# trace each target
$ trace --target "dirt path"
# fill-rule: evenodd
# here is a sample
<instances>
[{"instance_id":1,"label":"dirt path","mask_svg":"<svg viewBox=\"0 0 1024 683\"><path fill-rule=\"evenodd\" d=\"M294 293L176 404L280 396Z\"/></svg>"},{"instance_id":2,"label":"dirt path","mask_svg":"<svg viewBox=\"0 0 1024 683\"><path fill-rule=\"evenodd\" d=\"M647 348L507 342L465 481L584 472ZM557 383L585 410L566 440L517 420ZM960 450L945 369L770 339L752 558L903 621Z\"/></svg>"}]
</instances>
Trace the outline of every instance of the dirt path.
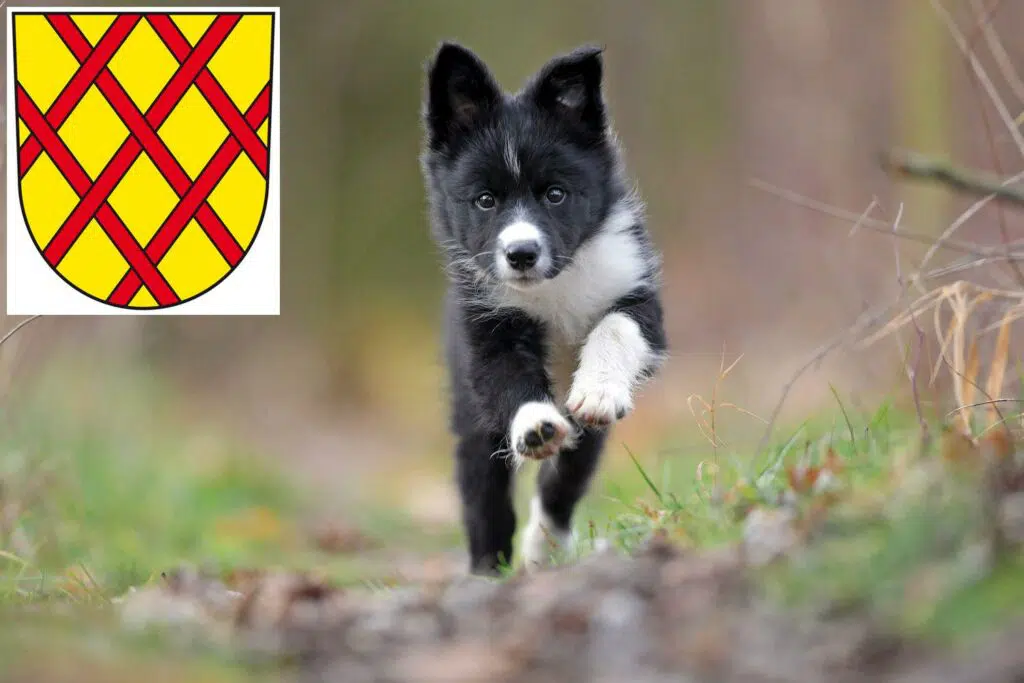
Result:
<instances>
[{"instance_id":1,"label":"dirt path","mask_svg":"<svg viewBox=\"0 0 1024 683\"><path fill-rule=\"evenodd\" d=\"M822 604L816 609L781 609L758 593L737 548L700 553L683 551L656 535L632 557L609 551L596 552L574 565L496 582L439 571L416 585L389 591L337 590L308 577L289 575L256 576L228 601L200 580L184 581L177 575L164 591L208 606L219 602L219 614L204 625L240 647L277 671L284 660L289 679L310 683L662 683L694 681L761 683L857 683L871 681L910 683L1019 683L1024 675L1024 622L1018 622L985 642L957 651L928 648L886 632L863 614ZM125 616L144 614L147 599L139 593L121 605Z\"/></svg>"}]
</instances>

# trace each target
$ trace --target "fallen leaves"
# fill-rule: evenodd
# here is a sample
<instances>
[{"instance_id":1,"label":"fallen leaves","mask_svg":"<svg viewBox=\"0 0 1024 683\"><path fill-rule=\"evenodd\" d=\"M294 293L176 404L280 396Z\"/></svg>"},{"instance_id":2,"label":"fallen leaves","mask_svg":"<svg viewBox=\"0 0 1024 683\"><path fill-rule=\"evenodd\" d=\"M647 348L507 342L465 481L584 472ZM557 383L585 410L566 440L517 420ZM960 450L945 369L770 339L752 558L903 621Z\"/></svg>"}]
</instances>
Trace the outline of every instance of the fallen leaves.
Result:
<instances>
[{"instance_id":1,"label":"fallen leaves","mask_svg":"<svg viewBox=\"0 0 1024 683\"><path fill-rule=\"evenodd\" d=\"M357 528L334 521L320 523L312 530L311 534L315 547L322 552L333 554L347 554L359 552L379 547L378 541L370 537Z\"/></svg>"},{"instance_id":2,"label":"fallen leaves","mask_svg":"<svg viewBox=\"0 0 1024 683\"><path fill-rule=\"evenodd\" d=\"M78 601L85 601L97 597L104 598L104 592L87 567L83 564L75 564L64 571L58 584L58 590L69 598Z\"/></svg>"},{"instance_id":3,"label":"fallen leaves","mask_svg":"<svg viewBox=\"0 0 1024 683\"><path fill-rule=\"evenodd\" d=\"M131 588L123 595L113 599L121 623L126 630L138 632L155 629L179 638L204 641L209 640L223 644L228 634L225 626L228 617L243 595L227 588L216 576L190 567L182 567L163 574L159 579L139 588Z\"/></svg>"},{"instance_id":4,"label":"fallen leaves","mask_svg":"<svg viewBox=\"0 0 1024 683\"><path fill-rule=\"evenodd\" d=\"M831 508L839 501L842 488L841 476L846 469L842 460L830 446L818 464L812 463L806 453L801 461L785 468L785 487L776 506L749 505L743 528L743 542L747 560L753 566L763 566L787 556L797 547L808 540L823 523Z\"/></svg>"},{"instance_id":5,"label":"fallen leaves","mask_svg":"<svg viewBox=\"0 0 1024 683\"><path fill-rule=\"evenodd\" d=\"M296 646L287 639L290 634L307 632L311 629L325 629L340 617L343 593L325 578L306 572L235 569L222 576L213 571L189 566L181 566L161 574L158 580L139 588L133 588L113 601L123 626L132 631L152 630L209 641L223 646L232 644L257 651L285 654Z\"/></svg>"},{"instance_id":6,"label":"fallen leaves","mask_svg":"<svg viewBox=\"0 0 1024 683\"><path fill-rule=\"evenodd\" d=\"M789 491L798 496L830 495L837 487L839 476L846 470L843 461L833 449L829 447L820 465L812 465L806 461L786 468L786 476L789 487Z\"/></svg>"}]
</instances>

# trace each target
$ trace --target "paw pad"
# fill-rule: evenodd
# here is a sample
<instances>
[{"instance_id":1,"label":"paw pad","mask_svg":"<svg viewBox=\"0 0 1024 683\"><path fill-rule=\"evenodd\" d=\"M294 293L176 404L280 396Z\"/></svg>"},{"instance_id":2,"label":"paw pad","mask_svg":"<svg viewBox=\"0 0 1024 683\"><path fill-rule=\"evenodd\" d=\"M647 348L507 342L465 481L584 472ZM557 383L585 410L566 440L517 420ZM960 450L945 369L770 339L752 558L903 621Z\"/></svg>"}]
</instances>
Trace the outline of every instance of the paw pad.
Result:
<instances>
[{"instance_id":1,"label":"paw pad","mask_svg":"<svg viewBox=\"0 0 1024 683\"><path fill-rule=\"evenodd\" d=\"M516 456L527 459L540 460L553 456L562 448L570 444L572 439L573 427L551 403L525 403L517 412L512 425L510 437Z\"/></svg>"}]
</instances>

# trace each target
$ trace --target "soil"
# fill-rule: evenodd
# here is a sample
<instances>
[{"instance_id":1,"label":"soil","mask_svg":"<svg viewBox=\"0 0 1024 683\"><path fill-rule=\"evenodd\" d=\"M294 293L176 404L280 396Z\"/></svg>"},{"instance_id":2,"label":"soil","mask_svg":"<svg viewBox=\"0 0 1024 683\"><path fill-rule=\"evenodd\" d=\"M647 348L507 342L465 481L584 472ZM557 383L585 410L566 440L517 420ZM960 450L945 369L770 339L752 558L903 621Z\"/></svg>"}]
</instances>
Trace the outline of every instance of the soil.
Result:
<instances>
[{"instance_id":1,"label":"soil","mask_svg":"<svg viewBox=\"0 0 1024 683\"><path fill-rule=\"evenodd\" d=\"M1024 620L966 650L945 650L897 636L862 614L827 609L781 608L756 592L739 547L697 553L684 550L656 535L633 557L609 550L594 553L571 565L495 581L426 568L418 585L377 592L336 590L315 577L282 574L236 577L230 600L211 598L210 581L174 575L162 591L199 597L212 615L206 625L221 624L220 635L249 656L302 683L554 683L593 682L676 683L692 681L783 683L886 681L905 683L1020 683L1024 678ZM137 626L146 589L127 596L121 607Z\"/></svg>"}]
</instances>

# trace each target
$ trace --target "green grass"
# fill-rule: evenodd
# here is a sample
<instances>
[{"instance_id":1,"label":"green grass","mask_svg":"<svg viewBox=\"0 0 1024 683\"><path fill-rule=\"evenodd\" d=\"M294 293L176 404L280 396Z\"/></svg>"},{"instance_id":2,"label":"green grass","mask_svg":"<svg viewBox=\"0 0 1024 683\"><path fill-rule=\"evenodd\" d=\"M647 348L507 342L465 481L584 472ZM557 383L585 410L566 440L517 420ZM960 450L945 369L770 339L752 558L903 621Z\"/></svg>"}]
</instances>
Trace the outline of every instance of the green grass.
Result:
<instances>
[{"instance_id":1,"label":"green grass","mask_svg":"<svg viewBox=\"0 0 1024 683\"><path fill-rule=\"evenodd\" d=\"M720 448L716 451L704 440L665 450L658 459L632 452L627 444L609 443L609 452L621 451L625 456L602 472L592 494L581 504L577 532L593 525L598 536L605 536L628 549L651 532L653 513L660 515L667 528L696 547L705 547L739 539L743 525L738 516L746 506L774 502L787 487L786 467L804 459L815 464L825 448L832 448L846 465L846 482L859 489L872 490L889 471L892 454L911 448L917 439L912 416L897 414L885 403L856 426L841 417L842 422L832 423L822 418L810 420L782 435L774 445L757 458L746 451ZM715 501L716 481L719 495L729 500Z\"/></svg>"},{"instance_id":2,"label":"green grass","mask_svg":"<svg viewBox=\"0 0 1024 683\"><path fill-rule=\"evenodd\" d=\"M859 416L842 407L833 423L816 419L798 427L759 458L721 450L713 457L710 448L679 453L658 465L628 454L632 469L622 468L606 475L603 490L583 504L577 527L580 552L587 552L594 531L629 550L658 527L691 547L704 548L741 539L746 513L754 507L773 508L785 497L795 497L801 516L819 512L822 521L810 542L787 562L762 569L763 589L783 603L829 608L859 607L905 631L949 643L968 641L1019 613L1024 587L1024 554L1010 555L988 571L979 568L979 550L986 536L981 509L985 493L978 461L965 467L952 466L941 458L937 443L921 454L917 418L884 404L871 415ZM829 501L820 494L795 493L787 473L803 465L822 466L829 451L842 463ZM697 475L698 467L718 460L718 474ZM933 424L931 430L939 441L942 427Z\"/></svg>"},{"instance_id":3,"label":"green grass","mask_svg":"<svg viewBox=\"0 0 1024 683\"><path fill-rule=\"evenodd\" d=\"M162 572L185 563L223 570L240 567L316 569L343 585L373 588L394 582L386 555L389 547L428 551L433 541L398 511L368 508L339 521L352 522L371 539L381 539L385 556L327 553L317 550L308 525L318 511L315 502L294 487L281 465L175 414L170 390L150 377L109 372L69 377L56 370L30 393L18 396L8 413L0 415L0 577L0 679L13 667L28 680L137 680L141 676L157 680L255 680L216 652L167 658L165 644L119 632L108 606L110 599L157 578ZM24 608L45 602L74 605L70 619L26 612ZM90 386L95 374L105 377L103 387ZM58 648L64 665L46 655Z\"/></svg>"},{"instance_id":4,"label":"green grass","mask_svg":"<svg viewBox=\"0 0 1024 683\"><path fill-rule=\"evenodd\" d=\"M44 384L35 395L19 397L17 412L5 416L0 455L1 503L21 506L17 519L21 541L0 537L0 653L29 653L34 635L75 640L66 623L3 618L5 608L48 599L96 606L182 562L217 566L314 568L344 583L377 590L393 580L387 562L371 555L337 556L316 551L302 523L314 509L273 465L233 443L182 432L181 420L159 417L172 409L163 386L136 378L112 379L100 398L86 399L58 383ZM978 529L978 481L968 472L944 471L928 494L912 494L906 475L896 476L895 463L914 453L919 440L915 418L885 405L863 416L837 402L835 411L779 433L774 445L756 457L741 448L713 448L707 442L674 440L657 458L612 440L606 464L575 519L580 553L590 552L599 537L629 551L659 527L684 544L703 549L741 538L745 513L756 506L771 507L792 493L788 473L801 463L817 466L830 450L844 463L834 504L828 509L822 534L790 564L762 569L764 589L782 602L854 606L875 611L908 630L951 642L999 624L1024 598L1024 577L1018 557L981 578L971 578L968 548ZM462 545L457 528L442 536L425 536L400 511L362 510L359 527L389 548L424 553ZM112 635L108 617L78 631L118 643L95 666L102 669L114 660L139 663L160 649ZM237 671L219 660L199 659L188 679L230 680ZM80 640L68 651L83 648L82 661L96 661L96 652ZM524 506L533 486L517 486L519 501ZM806 495L799 509L809 511L820 499ZM925 453L915 462L940 463L936 453Z\"/></svg>"},{"instance_id":5,"label":"green grass","mask_svg":"<svg viewBox=\"0 0 1024 683\"><path fill-rule=\"evenodd\" d=\"M248 454L225 445L214 452L193 450L193 440L180 439L147 416L162 410L155 391L143 401L126 400L110 408L103 420L69 420L52 397L22 407L5 435L0 466L9 502L21 508L16 521L26 542L8 550L7 566L0 574L0 599L25 595L49 595L60 589L65 572L77 568L91 576L96 588L109 597L146 580L154 573L183 561L239 562L271 553L280 542L273 528L255 528L236 535L224 530L232 521L260 511L270 520L287 520L298 511L297 499L272 472L252 465Z\"/></svg>"},{"instance_id":6,"label":"green grass","mask_svg":"<svg viewBox=\"0 0 1024 683\"><path fill-rule=\"evenodd\" d=\"M246 681L279 680L251 667L240 667L225 654L193 648L186 653L180 651L168 654L168 644L151 637L130 636L118 632L108 618L92 613L77 613L67 618L17 613L15 623L0 629L0 680L73 681L84 683L132 683L144 679L153 683L187 681L198 683L230 683Z\"/></svg>"},{"instance_id":7,"label":"green grass","mask_svg":"<svg viewBox=\"0 0 1024 683\"><path fill-rule=\"evenodd\" d=\"M308 526L317 510L315 503L294 488L282 467L239 445L210 434L181 432L181 418L161 417L173 410L166 388L144 378L113 377L101 396L92 401L47 382L33 395L20 397L16 413L5 416L0 445L0 506L13 511L18 538L0 536L0 605L53 598L103 601L150 580L163 571L183 563L222 568L249 567L317 568L345 585L381 575L380 562L368 557L318 552ZM404 515L393 511L369 509L354 517L363 533L415 550L429 550L429 542Z\"/></svg>"}]
</instances>

